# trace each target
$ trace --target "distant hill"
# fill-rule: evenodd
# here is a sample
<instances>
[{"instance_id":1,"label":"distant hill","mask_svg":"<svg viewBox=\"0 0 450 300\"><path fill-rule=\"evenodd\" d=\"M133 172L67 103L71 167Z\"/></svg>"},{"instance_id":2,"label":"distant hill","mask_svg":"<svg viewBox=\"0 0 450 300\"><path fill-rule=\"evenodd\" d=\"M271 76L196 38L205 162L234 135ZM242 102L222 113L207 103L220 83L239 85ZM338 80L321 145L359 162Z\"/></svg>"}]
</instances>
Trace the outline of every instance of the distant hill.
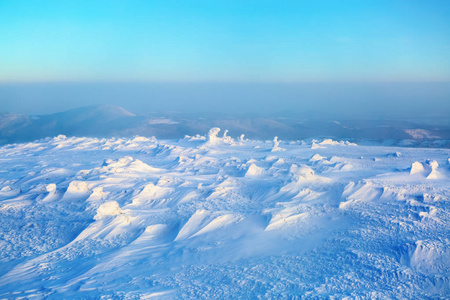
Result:
<instances>
[{"instance_id":1,"label":"distant hill","mask_svg":"<svg viewBox=\"0 0 450 300\"><path fill-rule=\"evenodd\" d=\"M181 138L187 135L204 134L212 127L218 127L229 130L229 135L236 136L243 134L252 139L272 139L275 135L282 139L295 140L313 138L327 138L344 139L354 141L374 141L379 143L415 146L426 146L449 147L450 133L450 127L444 125L440 126L401 121L357 120L319 120L313 117L309 119L303 116L296 118L295 116L266 118L262 117L232 117L224 115L216 116L196 116L179 113L178 114L138 115L128 111L121 107L112 105L101 105L84 107L53 114L33 116L18 114L0 114L0 144L30 141L46 137L62 134L70 136L108 137L116 136L127 137L136 135L149 136L154 136L160 139L174 139Z\"/></svg>"},{"instance_id":2,"label":"distant hill","mask_svg":"<svg viewBox=\"0 0 450 300\"><path fill-rule=\"evenodd\" d=\"M0 115L0 140L8 143L28 141L49 136L54 136L59 134L91 136L109 136L131 127L137 126L141 118L140 118L120 107L108 105L103 105L99 106L90 106L48 115L32 116L12 114Z\"/></svg>"}]
</instances>

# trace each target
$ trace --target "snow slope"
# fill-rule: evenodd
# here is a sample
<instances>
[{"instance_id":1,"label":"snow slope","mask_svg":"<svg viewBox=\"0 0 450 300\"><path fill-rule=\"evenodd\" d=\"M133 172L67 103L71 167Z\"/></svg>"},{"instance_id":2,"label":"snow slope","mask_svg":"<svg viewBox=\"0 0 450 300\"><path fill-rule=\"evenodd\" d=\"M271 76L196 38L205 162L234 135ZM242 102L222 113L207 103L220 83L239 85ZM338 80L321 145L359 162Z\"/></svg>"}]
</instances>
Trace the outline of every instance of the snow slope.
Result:
<instances>
[{"instance_id":1,"label":"snow slope","mask_svg":"<svg viewBox=\"0 0 450 300\"><path fill-rule=\"evenodd\" d=\"M0 298L98 299L205 298L346 298L450 298L450 150L361 146L346 142L323 140L287 142L276 138L272 141L235 140L213 127L207 136L186 137L180 140L158 140L146 137L101 139L58 136L29 143L5 145L0 150Z\"/></svg>"}]
</instances>

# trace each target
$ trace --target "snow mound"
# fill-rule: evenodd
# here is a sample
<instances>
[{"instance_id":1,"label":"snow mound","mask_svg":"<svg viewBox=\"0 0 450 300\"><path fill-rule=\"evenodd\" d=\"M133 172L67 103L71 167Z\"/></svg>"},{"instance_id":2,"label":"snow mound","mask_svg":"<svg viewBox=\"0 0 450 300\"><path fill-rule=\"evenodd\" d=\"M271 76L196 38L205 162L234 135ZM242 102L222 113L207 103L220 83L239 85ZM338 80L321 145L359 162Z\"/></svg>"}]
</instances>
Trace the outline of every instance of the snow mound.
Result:
<instances>
[{"instance_id":1,"label":"snow mound","mask_svg":"<svg viewBox=\"0 0 450 300\"><path fill-rule=\"evenodd\" d=\"M447 240L443 242L439 241L420 240L415 243L415 248L412 254L410 259L410 263L411 267L415 268L423 273L428 274L434 274L443 272L446 268L447 261L450 261L450 240Z\"/></svg>"},{"instance_id":2,"label":"snow mound","mask_svg":"<svg viewBox=\"0 0 450 300\"><path fill-rule=\"evenodd\" d=\"M313 140L311 147L311 149L317 149L326 148L318 144L314 141Z\"/></svg>"},{"instance_id":3,"label":"snow mound","mask_svg":"<svg viewBox=\"0 0 450 300\"><path fill-rule=\"evenodd\" d=\"M108 159L104 161L101 168L97 168L92 172L97 172L104 173L102 172L111 173L129 173L133 172L138 173L158 173L162 170L152 167L138 159L134 159L130 156L120 158L117 160Z\"/></svg>"},{"instance_id":4,"label":"snow mound","mask_svg":"<svg viewBox=\"0 0 450 300\"><path fill-rule=\"evenodd\" d=\"M305 181L311 182L316 181L329 181L329 179L322 177L316 175L313 169L308 166L300 166L300 167L294 164L293 163L290 167L289 172L291 174L292 180L296 182Z\"/></svg>"},{"instance_id":5,"label":"snow mound","mask_svg":"<svg viewBox=\"0 0 450 300\"><path fill-rule=\"evenodd\" d=\"M50 193L53 192L57 191L56 190L56 184L52 183L53 184L48 184L46 187L46 191Z\"/></svg>"},{"instance_id":6,"label":"snow mound","mask_svg":"<svg viewBox=\"0 0 450 300\"><path fill-rule=\"evenodd\" d=\"M154 224L156 225L151 225L146 227L145 230L136 242L141 243L159 239L163 237L168 233L169 229L169 227L165 224Z\"/></svg>"},{"instance_id":7,"label":"snow mound","mask_svg":"<svg viewBox=\"0 0 450 300\"><path fill-rule=\"evenodd\" d=\"M190 237L200 236L198 235L206 234L219 229L224 228L236 223L240 222L242 219L242 217L238 215L232 214L224 214L226 215L222 215L215 218L205 226Z\"/></svg>"},{"instance_id":8,"label":"snow mound","mask_svg":"<svg viewBox=\"0 0 450 300\"><path fill-rule=\"evenodd\" d=\"M160 186L151 183L146 185L142 191L135 197L133 199L132 203L135 205L142 205L146 204L153 207L157 207L168 203L168 196L173 192L173 188Z\"/></svg>"},{"instance_id":9,"label":"snow mound","mask_svg":"<svg viewBox=\"0 0 450 300\"><path fill-rule=\"evenodd\" d=\"M414 174L423 172L425 170L422 164L422 163L415 161L417 162L412 163L410 173L410 175L413 175Z\"/></svg>"},{"instance_id":10,"label":"snow mound","mask_svg":"<svg viewBox=\"0 0 450 300\"><path fill-rule=\"evenodd\" d=\"M110 201L105 203L101 204L97 210L97 214L94 217L95 220L99 220L103 218L111 216L115 216L123 213L123 212L120 208L118 203L115 201Z\"/></svg>"},{"instance_id":11,"label":"snow mound","mask_svg":"<svg viewBox=\"0 0 450 300\"><path fill-rule=\"evenodd\" d=\"M431 169L431 171L427 177L425 178L428 179L438 179L442 177L442 175L437 170L439 166L440 165L436 162L438 161L433 160L428 163Z\"/></svg>"},{"instance_id":12,"label":"snow mound","mask_svg":"<svg viewBox=\"0 0 450 300\"><path fill-rule=\"evenodd\" d=\"M206 137L198 134L194 136L185 135L184 139L183 140L192 142L197 141L206 141L207 139Z\"/></svg>"},{"instance_id":13,"label":"snow mound","mask_svg":"<svg viewBox=\"0 0 450 300\"><path fill-rule=\"evenodd\" d=\"M346 172L353 171L355 168L355 166L349 163L338 163L340 164L335 164L337 165L333 168L335 172L336 171Z\"/></svg>"},{"instance_id":14,"label":"snow mound","mask_svg":"<svg viewBox=\"0 0 450 300\"><path fill-rule=\"evenodd\" d=\"M245 174L245 178L246 177L260 176L264 174L265 172L264 168L258 167L256 164L252 163L247 170Z\"/></svg>"},{"instance_id":15,"label":"snow mound","mask_svg":"<svg viewBox=\"0 0 450 300\"><path fill-rule=\"evenodd\" d=\"M315 162L320 161L326 159L326 157L324 157L318 154L316 154L312 156L309 160L311 162Z\"/></svg>"},{"instance_id":16,"label":"snow mound","mask_svg":"<svg viewBox=\"0 0 450 300\"><path fill-rule=\"evenodd\" d=\"M343 146L357 146L357 144L349 142L350 141L335 141L331 139L326 139L319 143L318 144L318 145L323 146L334 146L338 145Z\"/></svg>"},{"instance_id":17,"label":"snow mound","mask_svg":"<svg viewBox=\"0 0 450 300\"><path fill-rule=\"evenodd\" d=\"M135 136L131 141L136 143L139 142L144 142L155 141L155 140L154 136L152 139L146 138L148 137L139 136Z\"/></svg>"},{"instance_id":18,"label":"snow mound","mask_svg":"<svg viewBox=\"0 0 450 300\"><path fill-rule=\"evenodd\" d=\"M280 147L279 148L280 142L281 141L279 141L277 136L275 136L273 140L273 146L271 150L271 152L285 151L284 150L286 149L284 149Z\"/></svg>"},{"instance_id":19,"label":"snow mound","mask_svg":"<svg viewBox=\"0 0 450 300\"><path fill-rule=\"evenodd\" d=\"M265 231L271 231L283 229L291 227L295 224L305 220L310 216L308 212L302 213L283 212L281 213L279 213L272 217L269 224L268 225L265 229Z\"/></svg>"},{"instance_id":20,"label":"snow mound","mask_svg":"<svg viewBox=\"0 0 450 300\"><path fill-rule=\"evenodd\" d=\"M184 225L179 232L175 239L175 241L177 241L185 239L190 237L203 228L208 222L210 220L211 212L206 210L197 210L189 219Z\"/></svg>"},{"instance_id":21,"label":"snow mound","mask_svg":"<svg viewBox=\"0 0 450 300\"><path fill-rule=\"evenodd\" d=\"M67 188L67 193L77 194L80 193L86 193L90 191L88 183L84 181L72 181L69 185L68 190Z\"/></svg>"},{"instance_id":22,"label":"snow mound","mask_svg":"<svg viewBox=\"0 0 450 300\"><path fill-rule=\"evenodd\" d=\"M306 179L310 179L312 180L316 177L315 174L314 170L309 167L305 167L305 166L299 168L295 171L292 171L292 168L290 172L300 177L302 177Z\"/></svg>"},{"instance_id":23,"label":"snow mound","mask_svg":"<svg viewBox=\"0 0 450 300\"><path fill-rule=\"evenodd\" d=\"M0 189L0 196L5 197L11 197L16 196L21 193L20 189L15 189L8 185L9 186L5 186Z\"/></svg>"},{"instance_id":24,"label":"snow mound","mask_svg":"<svg viewBox=\"0 0 450 300\"><path fill-rule=\"evenodd\" d=\"M219 133L221 129L217 127L214 127L210 129L207 135L207 142L210 144L216 144L221 139L218 136Z\"/></svg>"},{"instance_id":25,"label":"snow mound","mask_svg":"<svg viewBox=\"0 0 450 300\"><path fill-rule=\"evenodd\" d=\"M197 210L189 219L184 225L179 232L174 241L181 241L186 239L190 239L202 235L224 228L242 221L243 217L238 214L232 214L221 212L212 212L204 209L202 210Z\"/></svg>"},{"instance_id":26,"label":"snow mound","mask_svg":"<svg viewBox=\"0 0 450 300\"><path fill-rule=\"evenodd\" d=\"M387 157L399 157L401 156L401 152L395 151L397 152L394 152L386 154Z\"/></svg>"},{"instance_id":27,"label":"snow mound","mask_svg":"<svg viewBox=\"0 0 450 300\"><path fill-rule=\"evenodd\" d=\"M60 141L66 140L67 138L66 136L61 134L62 135L59 135L54 138L53 137L53 141L57 142Z\"/></svg>"},{"instance_id":28,"label":"snow mound","mask_svg":"<svg viewBox=\"0 0 450 300\"><path fill-rule=\"evenodd\" d=\"M221 129L217 127L213 127L208 132L206 144L208 145L212 145L229 144L229 145L234 144L234 140L231 137L227 136L228 130L225 130L223 135L224 136L220 137L218 135L221 130Z\"/></svg>"},{"instance_id":29,"label":"snow mound","mask_svg":"<svg viewBox=\"0 0 450 300\"><path fill-rule=\"evenodd\" d=\"M339 209L345 209L350 208L356 206L361 202L366 202L373 201L380 198L384 190L378 187L377 187L370 181L363 181L356 184L353 182L348 183L343 191L342 196L346 198L346 201L342 201L339 205Z\"/></svg>"},{"instance_id":30,"label":"snow mound","mask_svg":"<svg viewBox=\"0 0 450 300\"><path fill-rule=\"evenodd\" d=\"M331 139L327 139L323 140L323 141L318 144L322 146L329 145L341 145L344 143L336 141L335 141Z\"/></svg>"}]
</instances>

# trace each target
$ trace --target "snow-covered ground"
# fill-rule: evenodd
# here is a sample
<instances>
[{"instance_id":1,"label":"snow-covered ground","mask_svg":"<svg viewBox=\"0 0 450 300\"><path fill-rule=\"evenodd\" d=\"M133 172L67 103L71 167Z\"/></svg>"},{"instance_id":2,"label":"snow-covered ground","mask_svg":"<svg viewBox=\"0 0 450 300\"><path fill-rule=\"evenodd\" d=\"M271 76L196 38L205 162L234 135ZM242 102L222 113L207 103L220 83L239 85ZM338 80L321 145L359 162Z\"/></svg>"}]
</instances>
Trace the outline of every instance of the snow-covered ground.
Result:
<instances>
[{"instance_id":1,"label":"snow-covered ground","mask_svg":"<svg viewBox=\"0 0 450 300\"><path fill-rule=\"evenodd\" d=\"M24 144L7 145L0 148L0 298L109 299L188 298L218 299L225 298L311 298L315 296L326 298L450 298L450 150L364 146L329 140L287 142L282 140L262 141L229 138L213 128L207 136L187 137L181 140L157 140L153 138L109 139L57 137Z\"/></svg>"}]
</instances>

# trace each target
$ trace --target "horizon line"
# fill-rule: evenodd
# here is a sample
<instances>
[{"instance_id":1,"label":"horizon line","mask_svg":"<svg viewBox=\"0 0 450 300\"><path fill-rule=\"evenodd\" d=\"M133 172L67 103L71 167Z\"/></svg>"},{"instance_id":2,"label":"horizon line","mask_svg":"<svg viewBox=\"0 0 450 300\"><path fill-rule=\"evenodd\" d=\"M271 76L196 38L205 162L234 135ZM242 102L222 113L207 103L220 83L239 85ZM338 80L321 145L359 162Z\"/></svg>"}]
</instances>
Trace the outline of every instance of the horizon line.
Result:
<instances>
[{"instance_id":1,"label":"horizon line","mask_svg":"<svg viewBox=\"0 0 450 300\"><path fill-rule=\"evenodd\" d=\"M444 80L288 80L212 80L41 80L5 80L7 81L0 80L0 85L41 84L393 84L422 83L450 83L450 79L446 79Z\"/></svg>"}]
</instances>

